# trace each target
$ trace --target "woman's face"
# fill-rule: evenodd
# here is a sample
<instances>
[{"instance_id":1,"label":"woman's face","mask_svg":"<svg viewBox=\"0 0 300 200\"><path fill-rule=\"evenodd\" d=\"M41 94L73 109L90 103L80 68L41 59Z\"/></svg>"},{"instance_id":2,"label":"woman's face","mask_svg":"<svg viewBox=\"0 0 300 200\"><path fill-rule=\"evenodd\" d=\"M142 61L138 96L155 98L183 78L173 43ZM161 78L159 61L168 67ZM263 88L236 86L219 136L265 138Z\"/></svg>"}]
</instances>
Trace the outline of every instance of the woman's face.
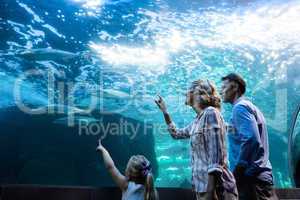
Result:
<instances>
[{"instance_id":1,"label":"woman's face","mask_svg":"<svg viewBox=\"0 0 300 200\"><path fill-rule=\"evenodd\" d=\"M192 107L192 108L196 109L201 108L201 105L202 93L198 91L197 92L190 90L186 93L186 100L185 104Z\"/></svg>"},{"instance_id":2,"label":"woman's face","mask_svg":"<svg viewBox=\"0 0 300 200\"><path fill-rule=\"evenodd\" d=\"M185 104L189 106L193 106L193 98L194 94L193 96L193 91L189 89L186 93L186 97Z\"/></svg>"}]
</instances>

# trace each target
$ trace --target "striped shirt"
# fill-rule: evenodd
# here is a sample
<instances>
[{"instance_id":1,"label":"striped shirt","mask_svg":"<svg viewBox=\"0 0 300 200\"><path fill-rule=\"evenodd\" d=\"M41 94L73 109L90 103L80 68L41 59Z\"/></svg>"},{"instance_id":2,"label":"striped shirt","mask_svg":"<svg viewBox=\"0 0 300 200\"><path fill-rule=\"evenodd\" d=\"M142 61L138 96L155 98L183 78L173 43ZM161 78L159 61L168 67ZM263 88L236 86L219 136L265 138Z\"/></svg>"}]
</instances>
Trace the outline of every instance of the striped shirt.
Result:
<instances>
[{"instance_id":1,"label":"striped shirt","mask_svg":"<svg viewBox=\"0 0 300 200\"><path fill-rule=\"evenodd\" d=\"M181 129L177 129L174 123L169 124L168 130L174 139L184 139L189 138L191 146L191 152L192 184L194 192L207 192L208 178L208 174L214 172L219 172L221 175L221 179L223 183L224 188L229 192L236 193L236 189L235 180L232 174L228 169L227 164L227 157L225 141L225 134L226 128L225 123L220 113L216 108L212 107L208 107L199 115L186 127Z\"/></svg>"}]
</instances>

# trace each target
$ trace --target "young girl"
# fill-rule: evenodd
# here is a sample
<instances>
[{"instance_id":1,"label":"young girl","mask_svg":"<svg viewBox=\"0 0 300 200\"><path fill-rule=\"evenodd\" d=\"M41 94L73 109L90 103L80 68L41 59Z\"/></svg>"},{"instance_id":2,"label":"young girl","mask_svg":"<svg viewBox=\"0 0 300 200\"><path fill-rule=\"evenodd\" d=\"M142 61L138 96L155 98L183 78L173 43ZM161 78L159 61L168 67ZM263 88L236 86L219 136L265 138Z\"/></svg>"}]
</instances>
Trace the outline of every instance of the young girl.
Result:
<instances>
[{"instance_id":1,"label":"young girl","mask_svg":"<svg viewBox=\"0 0 300 200\"><path fill-rule=\"evenodd\" d=\"M117 186L122 190L122 200L158 200L158 195L156 190L154 186L154 179L152 174L152 170L150 162L142 155L138 155L132 156L128 162L127 167L125 172L125 176L119 172L114 163L110 155L106 149L102 145L100 139L98 144L97 151L101 152L102 154L105 166L109 172Z\"/></svg>"}]
</instances>

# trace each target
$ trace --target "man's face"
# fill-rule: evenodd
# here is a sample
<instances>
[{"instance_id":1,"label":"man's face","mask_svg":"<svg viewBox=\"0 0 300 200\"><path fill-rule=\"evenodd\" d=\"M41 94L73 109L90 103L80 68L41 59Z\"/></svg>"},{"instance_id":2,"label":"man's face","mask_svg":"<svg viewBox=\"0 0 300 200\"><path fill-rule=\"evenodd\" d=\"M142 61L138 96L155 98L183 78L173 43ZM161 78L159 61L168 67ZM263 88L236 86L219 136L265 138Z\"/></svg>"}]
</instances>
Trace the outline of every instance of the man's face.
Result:
<instances>
[{"instance_id":1,"label":"man's face","mask_svg":"<svg viewBox=\"0 0 300 200\"><path fill-rule=\"evenodd\" d=\"M222 99L223 102L226 103L233 103L234 100L236 96L238 91L238 87L236 83L232 81L226 80L225 79L222 83L221 92L220 92Z\"/></svg>"}]
</instances>

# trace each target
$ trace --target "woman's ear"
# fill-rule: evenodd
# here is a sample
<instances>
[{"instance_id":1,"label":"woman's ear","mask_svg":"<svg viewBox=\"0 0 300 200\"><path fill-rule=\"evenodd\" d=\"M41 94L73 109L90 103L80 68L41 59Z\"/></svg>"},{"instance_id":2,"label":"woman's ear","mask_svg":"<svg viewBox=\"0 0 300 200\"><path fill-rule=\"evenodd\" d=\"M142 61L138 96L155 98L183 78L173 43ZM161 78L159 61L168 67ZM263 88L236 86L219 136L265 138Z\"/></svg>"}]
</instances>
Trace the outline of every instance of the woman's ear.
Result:
<instances>
[{"instance_id":1,"label":"woman's ear","mask_svg":"<svg viewBox=\"0 0 300 200\"><path fill-rule=\"evenodd\" d=\"M201 94L203 95L199 95L198 103L199 103L202 108L203 106L206 107L210 102L210 97L206 94Z\"/></svg>"}]
</instances>

